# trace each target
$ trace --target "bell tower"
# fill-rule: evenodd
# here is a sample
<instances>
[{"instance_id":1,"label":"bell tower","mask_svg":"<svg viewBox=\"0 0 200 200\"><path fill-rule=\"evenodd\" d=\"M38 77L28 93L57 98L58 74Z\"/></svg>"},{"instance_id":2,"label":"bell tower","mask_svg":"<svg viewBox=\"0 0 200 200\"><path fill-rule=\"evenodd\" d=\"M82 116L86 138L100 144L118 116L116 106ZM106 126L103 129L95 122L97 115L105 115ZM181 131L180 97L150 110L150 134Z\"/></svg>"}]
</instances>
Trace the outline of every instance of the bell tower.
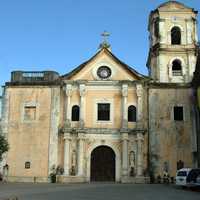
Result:
<instances>
[{"instance_id":1,"label":"bell tower","mask_svg":"<svg viewBox=\"0 0 200 200\"><path fill-rule=\"evenodd\" d=\"M168 2L161 4L156 10L152 11L149 17L149 22L148 29L149 33L150 47L147 65L149 71L149 75L153 80L157 82L168 83L187 83L191 81L194 73L196 62L196 56L198 40L197 29L197 11L184 5L181 3L174 1L168 1Z\"/></svg>"}]
</instances>

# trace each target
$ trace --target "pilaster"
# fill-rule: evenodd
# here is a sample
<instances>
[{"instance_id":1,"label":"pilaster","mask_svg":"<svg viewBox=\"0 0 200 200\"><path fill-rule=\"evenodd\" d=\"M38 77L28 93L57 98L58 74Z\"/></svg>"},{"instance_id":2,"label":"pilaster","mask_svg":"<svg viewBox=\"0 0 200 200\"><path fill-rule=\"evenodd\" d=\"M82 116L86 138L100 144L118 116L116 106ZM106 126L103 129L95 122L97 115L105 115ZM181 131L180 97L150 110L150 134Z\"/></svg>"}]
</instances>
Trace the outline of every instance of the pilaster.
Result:
<instances>
[{"instance_id":1,"label":"pilaster","mask_svg":"<svg viewBox=\"0 0 200 200\"><path fill-rule=\"evenodd\" d=\"M85 134L83 132L79 132L81 133L78 133L78 176L83 176L84 174L84 150Z\"/></svg>"},{"instance_id":2,"label":"pilaster","mask_svg":"<svg viewBox=\"0 0 200 200\"><path fill-rule=\"evenodd\" d=\"M70 166L70 146L71 140L70 133L64 133L64 172L65 176L69 176L70 172L69 174Z\"/></svg>"},{"instance_id":3,"label":"pilaster","mask_svg":"<svg viewBox=\"0 0 200 200\"><path fill-rule=\"evenodd\" d=\"M187 44L192 44L193 43L192 38L192 30L194 30L193 27L192 19L186 19L186 31L187 29L186 36L186 40Z\"/></svg>"},{"instance_id":4,"label":"pilaster","mask_svg":"<svg viewBox=\"0 0 200 200\"><path fill-rule=\"evenodd\" d=\"M144 137L142 132L138 132L137 135L137 140L136 138L137 144L137 176L143 176L143 145Z\"/></svg>"},{"instance_id":5,"label":"pilaster","mask_svg":"<svg viewBox=\"0 0 200 200\"><path fill-rule=\"evenodd\" d=\"M66 114L65 119L65 123L68 124L66 125L70 127L71 123L71 106L70 108L71 103L72 87L72 85L71 84L67 84L65 88L66 100L65 112Z\"/></svg>"},{"instance_id":6,"label":"pilaster","mask_svg":"<svg viewBox=\"0 0 200 200\"><path fill-rule=\"evenodd\" d=\"M142 128L141 125L142 127L143 112L143 88L142 84L137 84L136 86L137 102L137 126L138 128Z\"/></svg>"},{"instance_id":7,"label":"pilaster","mask_svg":"<svg viewBox=\"0 0 200 200\"><path fill-rule=\"evenodd\" d=\"M58 87L56 87L51 89L51 116L50 126L49 149L49 173L51 173L52 166L57 166L58 156L58 133L59 129L60 105L60 88Z\"/></svg>"},{"instance_id":8,"label":"pilaster","mask_svg":"<svg viewBox=\"0 0 200 200\"><path fill-rule=\"evenodd\" d=\"M86 91L85 84L81 84L79 85L80 99L80 125L79 123L80 128L83 128L85 124L84 114L85 114L84 108L85 106L85 97Z\"/></svg>"},{"instance_id":9,"label":"pilaster","mask_svg":"<svg viewBox=\"0 0 200 200\"><path fill-rule=\"evenodd\" d=\"M123 132L122 134L121 132L122 140L122 173L123 179L126 178L124 179L128 178L128 143L129 139L128 136L128 132Z\"/></svg>"},{"instance_id":10,"label":"pilaster","mask_svg":"<svg viewBox=\"0 0 200 200\"><path fill-rule=\"evenodd\" d=\"M122 128L126 129L128 126L128 121L127 106L128 90L128 84L123 84L122 87L122 92L121 90L122 94L122 114L123 112L122 119Z\"/></svg>"}]
</instances>

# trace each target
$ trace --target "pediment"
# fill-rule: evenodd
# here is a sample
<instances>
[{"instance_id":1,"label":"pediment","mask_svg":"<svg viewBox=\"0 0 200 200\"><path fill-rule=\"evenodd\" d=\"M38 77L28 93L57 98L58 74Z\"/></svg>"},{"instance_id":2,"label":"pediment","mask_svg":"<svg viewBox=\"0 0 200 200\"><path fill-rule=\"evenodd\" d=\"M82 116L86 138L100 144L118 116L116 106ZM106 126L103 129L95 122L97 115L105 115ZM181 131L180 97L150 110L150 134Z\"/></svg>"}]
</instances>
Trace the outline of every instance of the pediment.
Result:
<instances>
[{"instance_id":1,"label":"pediment","mask_svg":"<svg viewBox=\"0 0 200 200\"><path fill-rule=\"evenodd\" d=\"M136 80L140 80L146 77L140 74L130 67L121 61L116 57L106 48L102 48L101 50L90 59L82 64L71 72L70 73L63 76L63 79L70 80L86 80L90 81L99 80L129 80L131 81ZM110 71L110 73L108 77L104 78L103 79L99 73L101 67L107 67Z\"/></svg>"}]
</instances>

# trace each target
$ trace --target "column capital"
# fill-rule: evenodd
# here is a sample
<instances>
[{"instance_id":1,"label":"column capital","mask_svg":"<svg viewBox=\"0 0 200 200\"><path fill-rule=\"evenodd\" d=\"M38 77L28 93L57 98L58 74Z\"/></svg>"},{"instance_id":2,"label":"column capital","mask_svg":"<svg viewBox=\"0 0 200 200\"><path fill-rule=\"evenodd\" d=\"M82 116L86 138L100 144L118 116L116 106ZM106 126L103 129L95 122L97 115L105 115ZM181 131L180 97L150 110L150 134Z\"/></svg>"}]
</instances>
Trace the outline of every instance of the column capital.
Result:
<instances>
[{"instance_id":1,"label":"column capital","mask_svg":"<svg viewBox=\"0 0 200 200\"><path fill-rule=\"evenodd\" d=\"M78 139L80 140L84 140L85 138L85 133L83 132L79 132L78 135Z\"/></svg>"},{"instance_id":2,"label":"column capital","mask_svg":"<svg viewBox=\"0 0 200 200\"><path fill-rule=\"evenodd\" d=\"M71 96L72 94L72 85L71 84L67 84L65 88L66 96Z\"/></svg>"},{"instance_id":3,"label":"column capital","mask_svg":"<svg viewBox=\"0 0 200 200\"><path fill-rule=\"evenodd\" d=\"M85 84L80 84L79 87L80 95L81 97L85 96L86 92Z\"/></svg>"},{"instance_id":4,"label":"column capital","mask_svg":"<svg viewBox=\"0 0 200 200\"><path fill-rule=\"evenodd\" d=\"M127 97L128 95L128 84L122 84L122 95L123 97Z\"/></svg>"},{"instance_id":5,"label":"column capital","mask_svg":"<svg viewBox=\"0 0 200 200\"><path fill-rule=\"evenodd\" d=\"M64 140L71 140L71 138L70 133L64 133Z\"/></svg>"},{"instance_id":6,"label":"column capital","mask_svg":"<svg viewBox=\"0 0 200 200\"><path fill-rule=\"evenodd\" d=\"M121 139L124 140L129 140L129 136L128 132L124 132L122 133L121 134Z\"/></svg>"},{"instance_id":7,"label":"column capital","mask_svg":"<svg viewBox=\"0 0 200 200\"><path fill-rule=\"evenodd\" d=\"M137 136L136 140L139 141L144 141L144 136L142 132L138 132L137 135Z\"/></svg>"}]
</instances>

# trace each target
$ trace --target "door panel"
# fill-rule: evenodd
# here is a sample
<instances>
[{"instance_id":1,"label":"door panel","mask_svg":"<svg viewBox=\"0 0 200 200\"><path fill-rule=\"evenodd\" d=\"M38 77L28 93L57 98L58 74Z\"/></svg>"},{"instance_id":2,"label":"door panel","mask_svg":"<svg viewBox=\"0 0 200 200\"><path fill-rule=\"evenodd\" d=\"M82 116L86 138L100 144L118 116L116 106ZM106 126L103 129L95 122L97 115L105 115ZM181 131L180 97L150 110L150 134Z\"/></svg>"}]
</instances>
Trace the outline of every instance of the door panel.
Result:
<instances>
[{"instance_id":1,"label":"door panel","mask_svg":"<svg viewBox=\"0 0 200 200\"><path fill-rule=\"evenodd\" d=\"M115 154L113 150L109 147L105 146L101 146L96 148L92 151L91 158L91 181L115 181Z\"/></svg>"}]
</instances>

